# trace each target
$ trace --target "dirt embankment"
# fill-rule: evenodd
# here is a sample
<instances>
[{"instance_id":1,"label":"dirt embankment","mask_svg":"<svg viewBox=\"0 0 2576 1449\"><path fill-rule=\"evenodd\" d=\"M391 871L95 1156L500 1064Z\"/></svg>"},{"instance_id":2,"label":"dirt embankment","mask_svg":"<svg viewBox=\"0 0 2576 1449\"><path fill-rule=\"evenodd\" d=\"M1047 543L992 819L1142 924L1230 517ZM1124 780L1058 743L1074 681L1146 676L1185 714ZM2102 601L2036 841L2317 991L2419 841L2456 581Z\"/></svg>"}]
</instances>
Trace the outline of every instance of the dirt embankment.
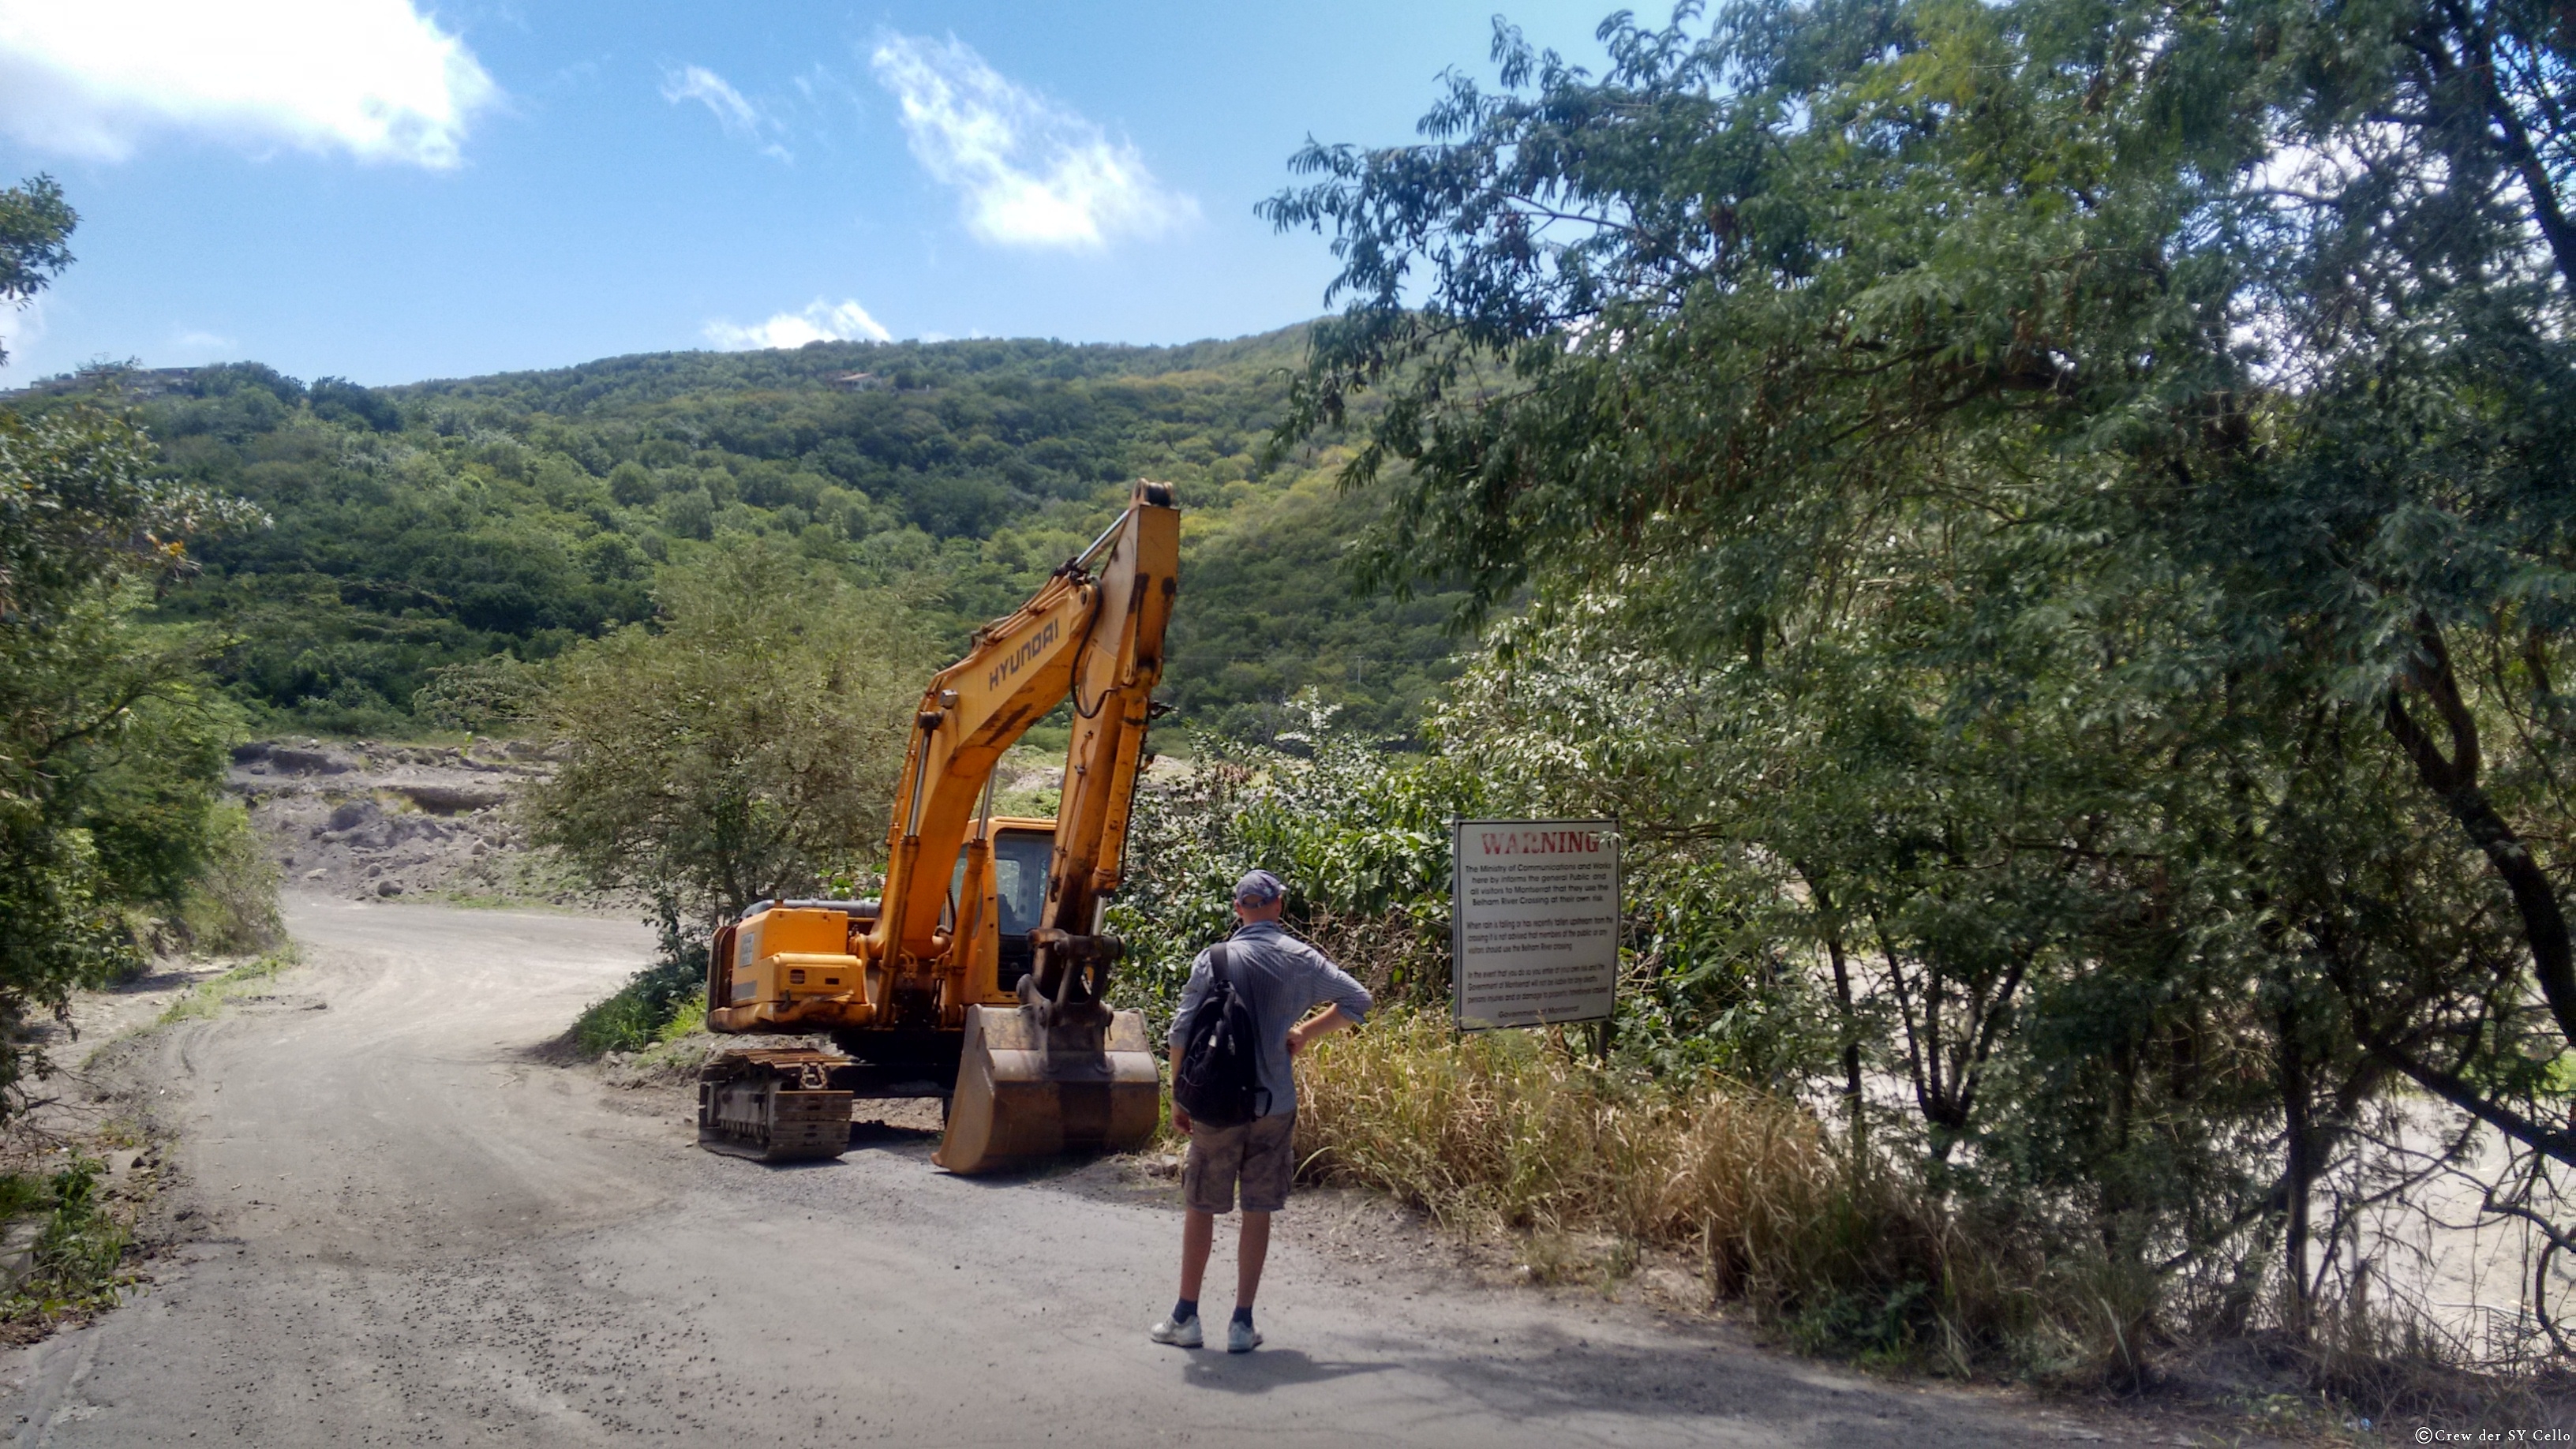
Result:
<instances>
[{"instance_id":1,"label":"dirt embankment","mask_svg":"<svg viewBox=\"0 0 2576 1449\"><path fill-rule=\"evenodd\" d=\"M245 800L291 891L366 900L426 897L479 903L545 905L627 913L641 906L637 899L588 891L545 855L529 849L526 820L516 807L526 788L550 776L553 767L542 745L523 741L477 740L463 747L366 741L328 741L307 737L255 741L235 748L226 786ZM1053 814L1061 778L1061 761L1025 748L1006 760L1000 802L1004 813Z\"/></svg>"},{"instance_id":2,"label":"dirt embankment","mask_svg":"<svg viewBox=\"0 0 2576 1449\"><path fill-rule=\"evenodd\" d=\"M252 742L235 749L226 785L244 798L294 890L359 899L410 897L480 898L571 906L600 905L527 847L525 823L513 807L520 793L551 771L539 747L521 741L480 741L461 747L295 739Z\"/></svg>"}]
</instances>

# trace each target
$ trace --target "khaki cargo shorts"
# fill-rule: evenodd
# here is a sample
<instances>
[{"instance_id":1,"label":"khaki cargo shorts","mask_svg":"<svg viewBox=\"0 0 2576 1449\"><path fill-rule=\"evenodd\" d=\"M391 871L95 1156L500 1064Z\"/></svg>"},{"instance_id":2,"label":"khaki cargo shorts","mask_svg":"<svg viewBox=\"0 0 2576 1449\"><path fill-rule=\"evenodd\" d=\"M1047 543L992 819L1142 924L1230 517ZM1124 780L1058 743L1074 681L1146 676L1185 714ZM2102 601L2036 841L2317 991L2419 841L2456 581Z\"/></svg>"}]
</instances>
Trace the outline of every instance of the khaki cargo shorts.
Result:
<instances>
[{"instance_id":1,"label":"khaki cargo shorts","mask_svg":"<svg viewBox=\"0 0 2576 1449\"><path fill-rule=\"evenodd\" d=\"M1194 1122L1183 1177L1184 1198L1189 1209L1221 1215L1234 1211L1237 1181L1241 1184L1242 1208L1249 1212L1275 1212L1284 1209L1295 1165L1294 1144L1295 1109L1222 1129Z\"/></svg>"}]
</instances>

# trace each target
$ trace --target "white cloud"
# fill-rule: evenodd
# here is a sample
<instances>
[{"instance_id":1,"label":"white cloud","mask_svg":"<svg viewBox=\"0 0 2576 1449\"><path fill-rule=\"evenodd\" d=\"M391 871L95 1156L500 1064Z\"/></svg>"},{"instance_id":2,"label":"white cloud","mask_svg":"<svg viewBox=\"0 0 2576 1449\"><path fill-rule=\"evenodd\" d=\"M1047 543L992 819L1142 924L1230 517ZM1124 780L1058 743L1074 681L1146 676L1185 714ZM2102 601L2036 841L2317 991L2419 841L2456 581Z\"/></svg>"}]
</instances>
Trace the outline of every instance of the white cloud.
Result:
<instances>
[{"instance_id":1,"label":"white cloud","mask_svg":"<svg viewBox=\"0 0 2576 1449\"><path fill-rule=\"evenodd\" d=\"M760 324L746 325L720 321L707 323L703 330L705 338L720 350L743 350L799 347L814 341L892 340L892 334L853 299L834 304L819 298L800 312L779 312Z\"/></svg>"},{"instance_id":2,"label":"white cloud","mask_svg":"<svg viewBox=\"0 0 2576 1449\"><path fill-rule=\"evenodd\" d=\"M759 129L760 115L741 94L718 74L702 66L692 65L667 76L661 92L665 100L675 104L692 99L702 102L728 134L740 137L755 135Z\"/></svg>"},{"instance_id":3,"label":"white cloud","mask_svg":"<svg viewBox=\"0 0 2576 1449\"><path fill-rule=\"evenodd\" d=\"M764 133L783 130L777 121L757 108L720 75L703 66L691 65L667 75L661 94L674 105L693 99L703 104L730 138L759 143L762 153L783 160L792 160L792 154L775 141L763 142Z\"/></svg>"},{"instance_id":4,"label":"white cloud","mask_svg":"<svg viewBox=\"0 0 2576 1449\"><path fill-rule=\"evenodd\" d=\"M912 152L934 178L963 192L965 224L977 236L998 244L1097 248L1114 235L1154 236L1197 217L1194 199L1168 190L1154 177L1131 142L1112 142L1097 124L1005 79L970 48L953 38L945 42L891 34L875 50L870 60L879 82L897 98Z\"/></svg>"},{"instance_id":5,"label":"white cloud","mask_svg":"<svg viewBox=\"0 0 2576 1449\"><path fill-rule=\"evenodd\" d=\"M211 358L238 351L239 343L235 338L200 330L186 329L175 332L168 346L168 352L180 356Z\"/></svg>"},{"instance_id":6,"label":"white cloud","mask_svg":"<svg viewBox=\"0 0 2576 1449\"><path fill-rule=\"evenodd\" d=\"M178 130L434 168L454 167L472 115L499 100L498 88L463 42L401 0L0 0L0 131L35 148L100 160L124 160L153 132Z\"/></svg>"}]
</instances>

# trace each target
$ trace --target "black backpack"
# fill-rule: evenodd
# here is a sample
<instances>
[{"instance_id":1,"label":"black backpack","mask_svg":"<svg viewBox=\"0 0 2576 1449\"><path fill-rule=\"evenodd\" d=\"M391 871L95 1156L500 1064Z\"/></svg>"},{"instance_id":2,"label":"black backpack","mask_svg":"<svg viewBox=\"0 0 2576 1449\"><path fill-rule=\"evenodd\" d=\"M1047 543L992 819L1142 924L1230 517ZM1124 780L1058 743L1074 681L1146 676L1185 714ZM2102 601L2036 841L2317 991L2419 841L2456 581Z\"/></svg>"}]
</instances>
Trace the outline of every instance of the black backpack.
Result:
<instances>
[{"instance_id":1,"label":"black backpack","mask_svg":"<svg viewBox=\"0 0 2576 1449\"><path fill-rule=\"evenodd\" d=\"M1194 1119L1217 1128L1249 1122L1265 1113L1270 1093L1260 1085L1257 1060L1260 1048L1258 1024L1250 1003L1229 979L1230 949L1222 944L1212 948L1212 989L1184 1024L1174 1061L1173 1100Z\"/></svg>"}]
</instances>

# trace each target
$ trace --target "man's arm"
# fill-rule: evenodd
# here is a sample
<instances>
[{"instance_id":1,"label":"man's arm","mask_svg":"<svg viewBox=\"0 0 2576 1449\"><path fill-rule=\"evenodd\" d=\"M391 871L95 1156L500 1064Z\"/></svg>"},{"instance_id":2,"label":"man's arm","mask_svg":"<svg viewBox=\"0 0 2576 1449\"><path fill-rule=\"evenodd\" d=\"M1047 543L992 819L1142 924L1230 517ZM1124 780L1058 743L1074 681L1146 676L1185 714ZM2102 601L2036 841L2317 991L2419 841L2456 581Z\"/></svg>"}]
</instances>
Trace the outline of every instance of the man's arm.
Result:
<instances>
[{"instance_id":1,"label":"man's arm","mask_svg":"<svg viewBox=\"0 0 2576 1449\"><path fill-rule=\"evenodd\" d=\"M1321 1012L1292 1027L1287 1034L1287 1049L1292 1058L1300 1054L1306 1045L1314 1040L1358 1025L1359 1019L1345 1013L1337 1002L1329 1005Z\"/></svg>"},{"instance_id":2,"label":"man's arm","mask_svg":"<svg viewBox=\"0 0 2576 1449\"><path fill-rule=\"evenodd\" d=\"M1287 1045L1292 1058L1310 1042L1332 1033L1360 1025L1374 1005L1373 998L1364 986L1318 952L1312 956L1320 969L1313 996L1325 1004L1325 1010L1289 1029Z\"/></svg>"}]
</instances>

